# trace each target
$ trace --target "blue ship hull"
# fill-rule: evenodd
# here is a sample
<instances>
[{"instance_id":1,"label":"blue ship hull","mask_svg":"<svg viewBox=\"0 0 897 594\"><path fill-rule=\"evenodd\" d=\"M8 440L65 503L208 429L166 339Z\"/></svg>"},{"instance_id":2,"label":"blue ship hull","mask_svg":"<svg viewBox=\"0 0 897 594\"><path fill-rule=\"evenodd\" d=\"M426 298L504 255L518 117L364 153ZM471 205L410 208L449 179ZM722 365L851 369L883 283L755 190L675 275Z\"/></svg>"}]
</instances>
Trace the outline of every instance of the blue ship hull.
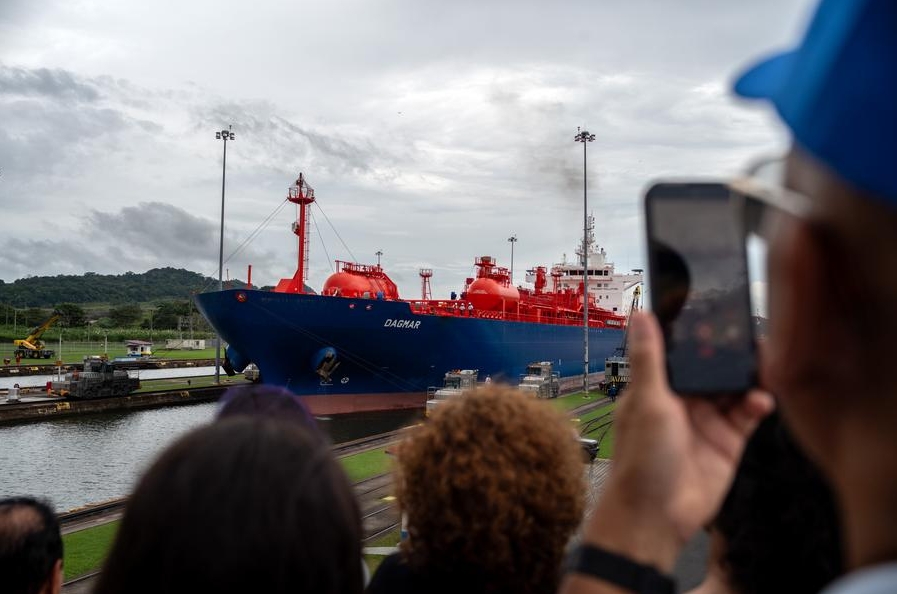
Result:
<instances>
[{"instance_id":1,"label":"blue ship hull","mask_svg":"<svg viewBox=\"0 0 897 594\"><path fill-rule=\"evenodd\" d=\"M583 327L413 313L407 302L282 293L235 289L196 295L197 306L229 345L228 355L239 370L250 361L258 365L264 383L286 386L299 395L320 396L425 393L428 387L441 385L445 372L454 369L479 369L481 379L488 375L495 381L516 384L527 364L536 361L551 361L562 377L583 375ZM594 328L589 331L590 373L604 372L604 358L611 355L623 339L623 329ZM335 356L335 366L326 381L315 370L327 355Z\"/></svg>"}]
</instances>

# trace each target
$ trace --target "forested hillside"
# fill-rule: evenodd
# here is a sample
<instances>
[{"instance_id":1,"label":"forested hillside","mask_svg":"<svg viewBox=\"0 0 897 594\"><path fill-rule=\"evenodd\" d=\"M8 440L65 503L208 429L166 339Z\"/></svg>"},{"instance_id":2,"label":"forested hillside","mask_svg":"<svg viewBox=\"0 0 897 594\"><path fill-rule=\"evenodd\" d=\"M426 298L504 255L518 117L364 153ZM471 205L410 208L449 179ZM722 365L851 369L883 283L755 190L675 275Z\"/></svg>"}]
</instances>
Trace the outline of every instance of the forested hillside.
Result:
<instances>
[{"instance_id":1,"label":"forested hillside","mask_svg":"<svg viewBox=\"0 0 897 594\"><path fill-rule=\"evenodd\" d=\"M157 300L188 299L193 293L217 288L217 279L212 279L184 269L166 268L156 268L140 274L131 272L119 275L102 275L90 272L82 276L68 275L27 277L8 283L0 280L0 303L6 303L18 308L35 307L53 307L62 302L82 304L99 302L112 304L137 303ZM245 283L234 280L226 284L230 287L237 288L245 287Z\"/></svg>"}]
</instances>

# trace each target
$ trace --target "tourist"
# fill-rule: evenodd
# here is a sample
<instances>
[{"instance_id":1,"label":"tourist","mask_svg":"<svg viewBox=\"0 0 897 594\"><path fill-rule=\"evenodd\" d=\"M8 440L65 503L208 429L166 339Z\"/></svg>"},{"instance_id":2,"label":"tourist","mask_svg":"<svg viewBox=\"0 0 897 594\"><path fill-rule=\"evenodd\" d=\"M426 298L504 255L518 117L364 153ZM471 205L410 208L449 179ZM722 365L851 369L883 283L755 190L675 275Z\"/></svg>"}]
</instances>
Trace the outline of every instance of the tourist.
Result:
<instances>
[{"instance_id":1,"label":"tourist","mask_svg":"<svg viewBox=\"0 0 897 594\"><path fill-rule=\"evenodd\" d=\"M375 573L368 589L369 594L406 592L435 593L505 593L555 592L564 548L581 519L585 489L582 454L569 419L543 401L529 398L515 390L492 385L446 401L398 447L394 485L399 506L407 518L407 538L401 542L399 552L386 558Z\"/></svg>"},{"instance_id":2,"label":"tourist","mask_svg":"<svg viewBox=\"0 0 897 594\"><path fill-rule=\"evenodd\" d=\"M309 427L316 427L316 422L301 398L286 388L272 385L259 384L248 386L237 386L229 388L221 397L218 402L217 419L227 418L238 415L260 416L290 420Z\"/></svg>"},{"instance_id":3,"label":"tourist","mask_svg":"<svg viewBox=\"0 0 897 594\"><path fill-rule=\"evenodd\" d=\"M761 63L739 79L735 89L744 96L769 98L794 136L783 179L789 190L767 188L750 198L754 204L777 202L780 206L763 208L768 245L769 327L763 360L764 383L777 394L782 413L797 441L832 484L840 510L847 574L826 588L826 594L897 592L897 431L897 379L893 372L893 351L897 336L897 179L897 24L897 3L890 0L822 0L799 49ZM612 473L585 532L586 547L571 557L571 573L562 591L568 593L638 591L672 591L673 583L667 576L682 545L715 514L731 480L747 437L772 405L770 397L756 391L727 409L701 400L683 400L670 392L665 374L661 333L653 317L638 315L631 326L632 389L617 412L616 456Z\"/></svg>"},{"instance_id":4,"label":"tourist","mask_svg":"<svg viewBox=\"0 0 897 594\"><path fill-rule=\"evenodd\" d=\"M213 592L220 593L266 592L358 593L364 589L361 559L361 525L359 509L345 474L332 456L328 442L317 433L289 420L237 415L196 430L183 437L163 453L141 479L127 505L115 542L101 574L96 594Z\"/></svg>"},{"instance_id":5,"label":"tourist","mask_svg":"<svg viewBox=\"0 0 897 594\"><path fill-rule=\"evenodd\" d=\"M0 590L6 594L58 594L62 588L63 545L56 516L47 504L29 497L16 497L0 500Z\"/></svg>"},{"instance_id":6,"label":"tourist","mask_svg":"<svg viewBox=\"0 0 897 594\"><path fill-rule=\"evenodd\" d=\"M731 488L710 528L710 561L704 582L688 594L758 594L776 592L795 594L814 594L842 573L842 551L837 512L832 491L817 469L798 448L776 412L763 421L748 442Z\"/></svg>"}]
</instances>

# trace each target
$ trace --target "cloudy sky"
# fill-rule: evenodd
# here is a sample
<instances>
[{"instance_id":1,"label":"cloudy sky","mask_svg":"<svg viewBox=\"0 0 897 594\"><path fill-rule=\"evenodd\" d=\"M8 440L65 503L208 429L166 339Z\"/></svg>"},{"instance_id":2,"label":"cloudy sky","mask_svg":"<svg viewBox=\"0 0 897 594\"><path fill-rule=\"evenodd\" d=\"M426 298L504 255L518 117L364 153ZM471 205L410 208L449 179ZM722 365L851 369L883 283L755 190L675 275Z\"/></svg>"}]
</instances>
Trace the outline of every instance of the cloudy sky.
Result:
<instances>
[{"instance_id":1,"label":"cloudy sky","mask_svg":"<svg viewBox=\"0 0 897 594\"><path fill-rule=\"evenodd\" d=\"M213 0L0 0L0 278L8 282L28 275L137 272L168 265L217 276L222 146L213 133L231 124L237 139L228 144L225 265L231 277L243 278L250 263L255 283L272 284L296 270L296 241L289 228L296 209L283 203L287 188L302 171L316 191L309 285L319 290L336 259L376 262L376 250L405 298L420 295L418 268L433 267L435 296L459 289L477 255L494 255L506 266L510 258L509 235L517 235L514 262L518 281L527 267L571 257L582 231L582 146L572 141L578 125L597 135L588 148L589 207L596 217L596 236L620 269L644 266L640 196L651 179L668 176L732 174L756 155L785 148L788 138L768 109L734 100L727 89L736 72L757 57L795 42L813 6L809 0L655 0L594 0L559 2L440 0L363 0L222 2Z\"/></svg>"}]
</instances>

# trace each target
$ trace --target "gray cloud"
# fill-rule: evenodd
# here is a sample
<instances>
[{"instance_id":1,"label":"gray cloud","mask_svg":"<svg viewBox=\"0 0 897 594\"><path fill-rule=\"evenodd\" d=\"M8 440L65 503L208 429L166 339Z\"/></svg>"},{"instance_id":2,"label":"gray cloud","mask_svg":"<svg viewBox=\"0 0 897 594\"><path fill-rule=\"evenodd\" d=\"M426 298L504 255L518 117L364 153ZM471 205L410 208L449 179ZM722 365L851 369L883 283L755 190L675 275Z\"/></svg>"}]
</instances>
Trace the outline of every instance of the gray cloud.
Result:
<instances>
[{"instance_id":1,"label":"gray cloud","mask_svg":"<svg viewBox=\"0 0 897 594\"><path fill-rule=\"evenodd\" d=\"M62 100L70 100L92 102L99 98L99 94L94 86L79 80L71 73L64 70L43 68L29 69L11 67L0 65L0 96L16 95L46 97Z\"/></svg>"},{"instance_id":2,"label":"gray cloud","mask_svg":"<svg viewBox=\"0 0 897 594\"><path fill-rule=\"evenodd\" d=\"M641 266L639 195L651 178L672 175L727 175L754 154L787 142L766 111L744 109L729 98L726 80L752 56L786 44L799 29L811 0L760 0L748 3L576 0L556 6L534 1L450 2L393 0L213 5L209 0L177 5L177 20L166 2L126 9L100 0L87 12L65 2L29 3L14 27L0 9L5 62L0 69L0 203L17 206L7 213L7 249L63 251L59 260L0 259L0 276L86 269L107 272L177 264L205 273L217 269L217 223L220 205L221 147L213 132L232 123L238 139L228 144L226 245L236 246L282 203L287 187L302 170L316 189L319 203L355 256L369 262L380 248L407 296L418 292L415 268L426 264L435 267L434 290L441 295L459 287L477 255L493 254L507 261L509 233L519 235L515 265L549 264L575 248L582 219L582 147L572 141L578 124L598 135L589 148L590 207L596 213L598 237L621 266ZM296 241L289 229L294 209L282 208L250 248L227 263L234 272L252 262L259 281L268 284L294 272ZM313 236L310 284L317 289L333 266L329 259L351 256L319 215ZM138 253L121 249L135 243L153 247Z\"/></svg>"}]
</instances>

